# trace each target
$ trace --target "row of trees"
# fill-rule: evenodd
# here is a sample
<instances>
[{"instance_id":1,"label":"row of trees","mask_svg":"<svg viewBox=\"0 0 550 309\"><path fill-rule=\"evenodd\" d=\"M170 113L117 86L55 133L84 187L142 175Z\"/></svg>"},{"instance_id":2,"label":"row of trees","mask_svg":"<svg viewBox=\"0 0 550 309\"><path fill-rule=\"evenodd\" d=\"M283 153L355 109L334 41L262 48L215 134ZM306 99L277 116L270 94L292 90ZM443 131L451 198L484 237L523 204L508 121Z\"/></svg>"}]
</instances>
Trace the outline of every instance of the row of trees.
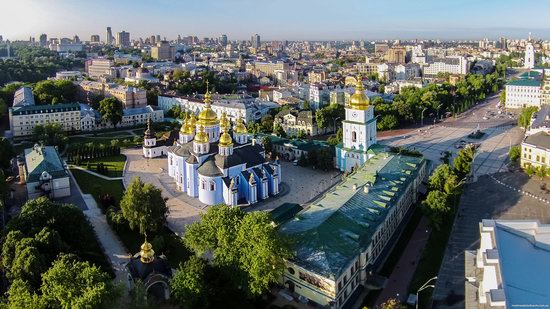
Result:
<instances>
[{"instance_id":1,"label":"row of trees","mask_svg":"<svg viewBox=\"0 0 550 309\"><path fill-rule=\"evenodd\" d=\"M179 266L170 283L173 297L179 304L189 308L210 308L242 306L244 296L252 300L264 292L282 276L285 268L285 260L291 257L288 241L282 237L271 223L270 215L265 212L254 212L246 213L238 208L224 205L209 207L207 212L201 216L201 220L194 223L188 227L183 239L184 243L196 254L187 261ZM211 256L211 264L202 258L206 255Z\"/></svg>"},{"instance_id":2,"label":"row of trees","mask_svg":"<svg viewBox=\"0 0 550 309\"><path fill-rule=\"evenodd\" d=\"M181 95L191 95L197 93L204 93L206 89L206 81L209 82L210 91L213 93L221 93L228 94L236 92L238 84L237 78L233 74L226 76L220 76L213 71L206 70L193 77L190 72L185 70L175 70L172 74L169 82L168 89L176 90Z\"/></svg>"},{"instance_id":3,"label":"row of trees","mask_svg":"<svg viewBox=\"0 0 550 309\"><path fill-rule=\"evenodd\" d=\"M447 163L442 164L437 167L429 178L429 185L430 191L426 199L422 203L422 208L424 213L434 228L438 230L454 211L454 206L456 205L458 196L462 193L462 187L470 173L475 154L475 147L471 146L467 146L459 152L453 162L453 166Z\"/></svg>"},{"instance_id":4,"label":"row of trees","mask_svg":"<svg viewBox=\"0 0 550 309\"><path fill-rule=\"evenodd\" d=\"M2 243L1 262L10 286L7 295L7 307L12 308L37 308L56 307L60 308L85 307L91 308L109 304L117 298L118 293L110 281L114 274L96 239L94 230L82 212L73 205L53 202L44 197L29 201L23 206L20 214L8 222Z\"/></svg>"},{"instance_id":5,"label":"row of trees","mask_svg":"<svg viewBox=\"0 0 550 309\"><path fill-rule=\"evenodd\" d=\"M375 107L375 113L381 117L377 125L379 130L393 129L401 125L415 123L417 123L426 117L431 116L438 118L442 117L446 112L455 114L465 110L474 104L485 99L488 94L496 92L502 85L501 73L495 72L484 76L479 74L467 74L464 79L459 81L454 86L449 83L437 84L431 84L424 88L408 87L403 88L400 93L396 95L392 103L388 103L380 98L376 98L371 102Z\"/></svg>"},{"instance_id":6,"label":"row of trees","mask_svg":"<svg viewBox=\"0 0 550 309\"><path fill-rule=\"evenodd\" d=\"M79 145L72 147L67 153L68 162L78 165L84 161L94 159L107 157L112 156L120 155L121 151L120 146L114 145L109 145L89 143L84 145Z\"/></svg>"}]
</instances>

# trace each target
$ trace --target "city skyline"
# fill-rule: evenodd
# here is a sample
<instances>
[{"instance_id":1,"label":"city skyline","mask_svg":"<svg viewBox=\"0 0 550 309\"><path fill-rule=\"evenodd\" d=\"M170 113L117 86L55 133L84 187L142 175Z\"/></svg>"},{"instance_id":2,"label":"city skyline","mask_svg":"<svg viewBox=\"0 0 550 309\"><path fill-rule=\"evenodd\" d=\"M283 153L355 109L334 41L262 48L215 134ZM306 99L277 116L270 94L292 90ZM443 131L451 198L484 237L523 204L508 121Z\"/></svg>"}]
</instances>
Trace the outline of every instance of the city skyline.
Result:
<instances>
[{"instance_id":1,"label":"city skyline","mask_svg":"<svg viewBox=\"0 0 550 309\"><path fill-rule=\"evenodd\" d=\"M450 0L445 2L429 0L413 4L405 0L396 0L390 9L383 2L348 0L338 2L323 0L311 5L283 0L276 3L266 2L259 4L251 0L239 0L228 3L220 1L210 1L198 3L178 3L168 0L160 0L153 6L149 2L124 0L114 3L102 0L92 2L82 1L48 0L44 1L25 0L1 6L11 13L0 20L0 35L9 40L26 40L31 36L37 38L42 32L51 37L71 37L77 35L86 40L96 33L105 41L105 28L111 26L114 35L120 31L129 31L132 38L147 37L156 33L173 40L179 35L195 35L199 37L218 37L222 34L227 34L229 40L249 40L254 33L260 34L263 40L351 40L414 39L469 40L487 37L493 39L503 36L513 38L525 38L530 31L535 38L550 39L550 21L543 16L550 8L550 3L538 3L534 0L520 2L507 0L499 1ZM236 18L240 13L247 18Z\"/></svg>"}]
</instances>

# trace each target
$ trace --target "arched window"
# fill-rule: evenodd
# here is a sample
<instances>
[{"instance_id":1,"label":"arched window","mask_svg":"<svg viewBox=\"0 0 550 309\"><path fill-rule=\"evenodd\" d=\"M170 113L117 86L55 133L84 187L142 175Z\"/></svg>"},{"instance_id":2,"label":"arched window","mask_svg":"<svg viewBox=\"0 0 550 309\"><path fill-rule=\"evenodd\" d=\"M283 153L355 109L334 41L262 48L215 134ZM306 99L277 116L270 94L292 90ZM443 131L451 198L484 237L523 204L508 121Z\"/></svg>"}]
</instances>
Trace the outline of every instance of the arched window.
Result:
<instances>
[{"instance_id":1,"label":"arched window","mask_svg":"<svg viewBox=\"0 0 550 309\"><path fill-rule=\"evenodd\" d=\"M203 179L201 182L201 186L203 190L206 190L206 183Z\"/></svg>"},{"instance_id":2,"label":"arched window","mask_svg":"<svg viewBox=\"0 0 550 309\"><path fill-rule=\"evenodd\" d=\"M356 131L352 131L352 142L356 142L357 140L357 135Z\"/></svg>"},{"instance_id":3,"label":"arched window","mask_svg":"<svg viewBox=\"0 0 550 309\"><path fill-rule=\"evenodd\" d=\"M210 191L214 191L215 189L215 184L212 182L210 182Z\"/></svg>"}]
</instances>

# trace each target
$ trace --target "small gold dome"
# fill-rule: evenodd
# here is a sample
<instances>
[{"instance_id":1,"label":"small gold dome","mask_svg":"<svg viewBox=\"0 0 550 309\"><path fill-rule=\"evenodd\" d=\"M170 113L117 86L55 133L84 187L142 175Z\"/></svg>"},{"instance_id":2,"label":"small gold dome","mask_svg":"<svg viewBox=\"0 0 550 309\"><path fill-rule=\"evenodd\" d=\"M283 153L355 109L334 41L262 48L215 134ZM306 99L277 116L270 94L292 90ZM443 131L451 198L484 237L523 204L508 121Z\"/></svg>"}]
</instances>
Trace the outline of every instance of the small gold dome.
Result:
<instances>
[{"instance_id":1,"label":"small gold dome","mask_svg":"<svg viewBox=\"0 0 550 309\"><path fill-rule=\"evenodd\" d=\"M355 89L355 93L351 96L350 101L350 105L352 109L365 110L368 108L370 102L369 98L365 95L361 76L358 76L356 85Z\"/></svg>"},{"instance_id":2,"label":"small gold dome","mask_svg":"<svg viewBox=\"0 0 550 309\"><path fill-rule=\"evenodd\" d=\"M230 135L230 134L227 133L227 129L225 128L224 127L223 133L220 137L219 142L219 146L231 146L233 143L233 141Z\"/></svg>"},{"instance_id":3,"label":"small gold dome","mask_svg":"<svg viewBox=\"0 0 550 309\"><path fill-rule=\"evenodd\" d=\"M209 141L208 135L205 133L204 129L205 128L201 125L194 139L196 143L208 143Z\"/></svg>"},{"instance_id":4,"label":"small gold dome","mask_svg":"<svg viewBox=\"0 0 550 309\"><path fill-rule=\"evenodd\" d=\"M248 132L246 127L241 118L240 117L237 119L237 123L235 127L234 128L234 132L238 134L247 134Z\"/></svg>"},{"instance_id":5,"label":"small gold dome","mask_svg":"<svg viewBox=\"0 0 550 309\"><path fill-rule=\"evenodd\" d=\"M180 133L185 134L186 134L187 127L190 121L189 116L188 118L187 114L184 120L180 129Z\"/></svg>"},{"instance_id":6,"label":"small gold dome","mask_svg":"<svg viewBox=\"0 0 550 309\"><path fill-rule=\"evenodd\" d=\"M193 112L190 117L190 121L189 119L190 123L189 121L191 127L195 128L197 120L195 115Z\"/></svg>"},{"instance_id":7,"label":"small gold dome","mask_svg":"<svg viewBox=\"0 0 550 309\"><path fill-rule=\"evenodd\" d=\"M154 258L154 250L152 249L152 245L145 239L144 243L141 245L140 258L143 263L149 263L153 262Z\"/></svg>"},{"instance_id":8,"label":"small gold dome","mask_svg":"<svg viewBox=\"0 0 550 309\"><path fill-rule=\"evenodd\" d=\"M230 125L230 122L228 118L227 117L225 112L223 112L221 117L220 120L220 127L223 131L224 128L229 129Z\"/></svg>"},{"instance_id":9,"label":"small gold dome","mask_svg":"<svg viewBox=\"0 0 550 309\"><path fill-rule=\"evenodd\" d=\"M206 126L210 126L218 124L219 122L217 118L217 114L211 109L211 105L212 101L210 93L208 89L208 81L207 83L207 90L204 97L204 101L205 105L203 110L199 113L198 119L198 123L201 125Z\"/></svg>"}]
</instances>

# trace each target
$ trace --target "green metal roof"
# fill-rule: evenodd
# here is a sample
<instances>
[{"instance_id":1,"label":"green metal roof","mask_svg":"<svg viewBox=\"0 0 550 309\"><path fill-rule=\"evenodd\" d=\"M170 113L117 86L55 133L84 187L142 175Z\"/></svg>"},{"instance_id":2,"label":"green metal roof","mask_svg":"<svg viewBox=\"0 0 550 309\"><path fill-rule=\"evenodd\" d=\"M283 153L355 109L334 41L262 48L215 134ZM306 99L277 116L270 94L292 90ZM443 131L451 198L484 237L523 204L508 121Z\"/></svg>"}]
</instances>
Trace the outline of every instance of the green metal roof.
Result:
<instances>
[{"instance_id":1,"label":"green metal roof","mask_svg":"<svg viewBox=\"0 0 550 309\"><path fill-rule=\"evenodd\" d=\"M541 81L536 79L516 79L518 80L513 80L507 83L507 85L516 86L527 86L540 87L541 85Z\"/></svg>"},{"instance_id":2,"label":"green metal roof","mask_svg":"<svg viewBox=\"0 0 550 309\"><path fill-rule=\"evenodd\" d=\"M80 103L61 103L63 104L43 105L35 105L18 107L14 108L13 113L14 115L29 114L34 114L42 112L47 113L53 112L70 111L80 111Z\"/></svg>"},{"instance_id":3,"label":"green metal roof","mask_svg":"<svg viewBox=\"0 0 550 309\"><path fill-rule=\"evenodd\" d=\"M324 141L314 140L290 139L267 134L257 133L256 136L260 138L267 137L271 140L272 144L277 145L288 145L292 147L292 148L296 148L300 150L306 151L306 152L312 149L317 149L320 147L332 147Z\"/></svg>"},{"instance_id":4,"label":"green metal roof","mask_svg":"<svg viewBox=\"0 0 550 309\"><path fill-rule=\"evenodd\" d=\"M51 146L36 146L32 148L25 149L24 153L27 172L27 182L33 182L38 181L43 172L47 172L54 178L66 177L68 174L63 165L56 149Z\"/></svg>"},{"instance_id":5,"label":"green metal roof","mask_svg":"<svg viewBox=\"0 0 550 309\"><path fill-rule=\"evenodd\" d=\"M380 153L370 159L358 170L344 178L341 182L314 201L306 205L303 211L297 214L294 219L280 226L281 232L289 236L293 242L294 249L296 254L293 262L309 270L330 278L336 279L359 254L368 247L377 228L384 220L389 211L399 199L412 180L416 178L421 165L426 161L422 158L385 153ZM368 192L363 191L366 185Z\"/></svg>"},{"instance_id":6,"label":"green metal roof","mask_svg":"<svg viewBox=\"0 0 550 309\"><path fill-rule=\"evenodd\" d=\"M519 78L525 79L526 78L537 78L541 76L541 73L537 71L527 71L529 72L525 72L520 75L519 74Z\"/></svg>"}]
</instances>

